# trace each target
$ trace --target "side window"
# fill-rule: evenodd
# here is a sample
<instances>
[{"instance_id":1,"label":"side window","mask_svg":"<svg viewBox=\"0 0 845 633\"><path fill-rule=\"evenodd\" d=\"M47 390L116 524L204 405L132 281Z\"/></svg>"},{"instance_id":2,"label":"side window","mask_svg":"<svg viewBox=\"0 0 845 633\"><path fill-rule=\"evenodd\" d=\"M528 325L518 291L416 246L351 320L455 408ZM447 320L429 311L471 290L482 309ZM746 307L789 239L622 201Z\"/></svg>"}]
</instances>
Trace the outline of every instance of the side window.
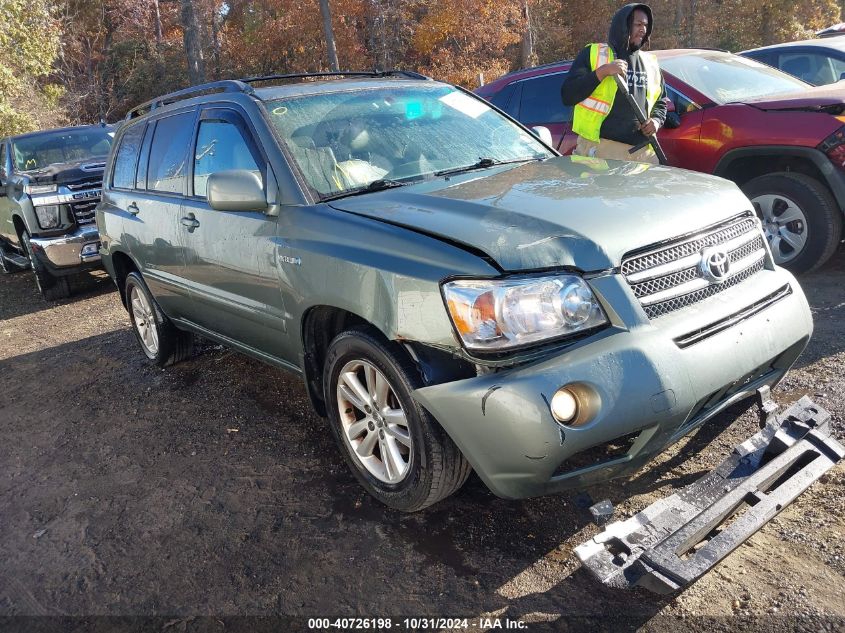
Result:
<instances>
[{"instance_id":1,"label":"side window","mask_svg":"<svg viewBox=\"0 0 845 633\"><path fill-rule=\"evenodd\" d=\"M0 142L0 175L5 177L6 173L6 169L7 151L5 142Z\"/></svg>"},{"instance_id":2,"label":"side window","mask_svg":"<svg viewBox=\"0 0 845 633\"><path fill-rule=\"evenodd\" d=\"M845 60L837 58L832 57L828 59L831 64L833 71L834 78L834 82L844 78L843 75L845 75Z\"/></svg>"},{"instance_id":3,"label":"side window","mask_svg":"<svg viewBox=\"0 0 845 633\"><path fill-rule=\"evenodd\" d=\"M192 122L195 115L192 111L160 119L157 123L150 151L147 182L149 190L182 194L184 192L188 153L193 127Z\"/></svg>"},{"instance_id":4,"label":"side window","mask_svg":"<svg viewBox=\"0 0 845 633\"><path fill-rule=\"evenodd\" d=\"M691 112L699 108L691 100L683 96L667 85L666 88L667 97L674 105L675 111L678 115L682 115L688 112Z\"/></svg>"},{"instance_id":5,"label":"side window","mask_svg":"<svg viewBox=\"0 0 845 633\"><path fill-rule=\"evenodd\" d=\"M135 184L135 176L141 142L145 128L145 124L138 124L129 128L122 136L115 159L111 185L116 188L131 189Z\"/></svg>"},{"instance_id":6,"label":"side window","mask_svg":"<svg viewBox=\"0 0 845 633\"><path fill-rule=\"evenodd\" d=\"M833 72L825 56L806 52L802 53L780 54L778 65L780 69L797 77L809 83L816 85L831 83L836 80L833 76Z\"/></svg>"},{"instance_id":7,"label":"side window","mask_svg":"<svg viewBox=\"0 0 845 633\"><path fill-rule=\"evenodd\" d=\"M572 119L572 107L564 105L561 100L561 87L566 75L559 73L523 81L522 95L520 110L520 121L526 124L536 124L563 123Z\"/></svg>"},{"instance_id":8,"label":"side window","mask_svg":"<svg viewBox=\"0 0 845 633\"><path fill-rule=\"evenodd\" d=\"M517 83L511 83L495 94L490 97L490 102L502 110L507 112L508 103L513 95L517 86Z\"/></svg>"},{"instance_id":9,"label":"side window","mask_svg":"<svg viewBox=\"0 0 845 633\"><path fill-rule=\"evenodd\" d=\"M208 176L219 171L239 169L252 171L256 173L263 182L261 170L248 145L237 126L227 120L207 119L200 122L197 139L194 161L193 189L196 196L206 198L206 187Z\"/></svg>"}]
</instances>

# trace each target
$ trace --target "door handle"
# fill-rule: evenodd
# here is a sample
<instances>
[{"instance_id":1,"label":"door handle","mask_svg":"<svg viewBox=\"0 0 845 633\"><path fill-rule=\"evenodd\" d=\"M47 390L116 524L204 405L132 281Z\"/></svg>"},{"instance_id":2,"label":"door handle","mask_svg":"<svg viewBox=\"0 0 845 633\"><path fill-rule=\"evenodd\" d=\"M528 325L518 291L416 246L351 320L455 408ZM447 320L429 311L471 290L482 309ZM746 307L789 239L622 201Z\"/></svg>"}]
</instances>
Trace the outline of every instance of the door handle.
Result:
<instances>
[{"instance_id":1,"label":"door handle","mask_svg":"<svg viewBox=\"0 0 845 633\"><path fill-rule=\"evenodd\" d=\"M127 208L127 211L134 216L138 214L140 210L136 203L132 202Z\"/></svg>"},{"instance_id":2,"label":"door handle","mask_svg":"<svg viewBox=\"0 0 845 633\"><path fill-rule=\"evenodd\" d=\"M189 213L188 216L180 218L181 224L187 227L191 231L196 228L200 226L200 222L196 219L193 213Z\"/></svg>"}]
</instances>

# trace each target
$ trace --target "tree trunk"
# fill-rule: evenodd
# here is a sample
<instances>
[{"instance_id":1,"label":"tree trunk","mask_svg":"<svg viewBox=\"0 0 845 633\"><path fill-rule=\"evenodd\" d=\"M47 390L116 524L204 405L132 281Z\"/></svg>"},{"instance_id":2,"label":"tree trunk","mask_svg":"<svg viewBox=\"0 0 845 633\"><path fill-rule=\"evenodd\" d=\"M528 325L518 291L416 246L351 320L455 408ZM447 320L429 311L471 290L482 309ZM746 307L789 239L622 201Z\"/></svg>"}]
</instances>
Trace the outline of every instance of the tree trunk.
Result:
<instances>
[{"instance_id":1,"label":"tree trunk","mask_svg":"<svg viewBox=\"0 0 845 633\"><path fill-rule=\"evenodd\" d=\"M181 20L183 29L185 50L187 59L189 80L192 85L203 83L205 79L205 63L200 38L200 29L194 6L193 0L181 0Z\"/></svg>"},{"instance_id":2,"label":"tree trunk","mask_svg":"<svg viewBox=\"0 0 845 633\"><path fill-rule=\"evenodd\" d=\"M521 42L520 53L520 67L525 68L531 65L534 59L534 42L528 4L528 0L523 0L523 5L522 9L524 24L524 29Z\"/></svg>"},{"instance_id":3,"label":"tree trunk","mask_svg":"<svg viewBox=\"0 0 845 633\"><path fill-rule=\"evenodd\" d=\"M762 44L763 46L775 43L774 26L771 11L769 7L763 7L760 19L760 24Z\"/></svg>"},{"instance_id":4,"label":"tree trunk","mask_svg":"<svg viewBox=\"0 0 845 633\"><path fill-rule=\"evenodd\" d=\"M675 6L674 25L674 32L676 39L674 43L676 47L681 46L685 44L682 34L682 29L684 26L684 6L685 0L675 0L676 2Z\"/></svg>"},{"instance_id":5,"label":"tree trunk","mask_svg":"<svg viewBox=\"0 0 845 633\"><path fill-rule=\"evenodd\" d=\"M154 33L155 37L156 46L160 47L162 43L163 34L160 10L159 0L153 0Z\"/></svg>"},{"instance_id":6,"label":"tree trunk","mask_svg":"<svg viewBox=\"0 0 845 633\"><path fill-rule=\"evenodd\" d=\"M330 9L328 0L320 0L320 4L324 28L330 69L336 73L339 69L338 59L335 46Z\"/></svg>"}]
</instances>

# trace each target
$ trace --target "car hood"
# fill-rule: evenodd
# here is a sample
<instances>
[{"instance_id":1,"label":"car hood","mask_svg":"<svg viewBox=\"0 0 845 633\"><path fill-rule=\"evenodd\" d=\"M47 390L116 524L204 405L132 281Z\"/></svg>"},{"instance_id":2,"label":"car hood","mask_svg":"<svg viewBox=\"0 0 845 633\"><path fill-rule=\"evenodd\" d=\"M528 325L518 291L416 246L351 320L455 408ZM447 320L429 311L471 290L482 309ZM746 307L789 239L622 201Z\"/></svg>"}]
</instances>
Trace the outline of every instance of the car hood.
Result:
<instances>
[{"instance_id":1,"label":"car hood","mask_svg":"<svg viewBox=\"0 0 845 633\"><path fill-rule=\"evenodd\" d=\"M27 176L30 183L35 184L49 184L53 183L60 184L79 182L102 178L107 156L96 156L77 161L52 164L42 168L29 170L21 170L20 173Z\"/></svg>"},{"instance_id":2,"label":"car hood","mask_svg":"<svg viewBox=\"0 0 845 633\"><path fill-rule=\"evenodd\" d=\"M401 226L480 251L493 258L504 271L567 267L588 272L617 267L626 252L692 232L751 209L751 204L733 183L717 177L674 168L579 157L558 157L541 162L499 167L447 179L443 177L415 185L331 201L333 208Z\"/></svg>"},{"instance_id":3,"label":"car hood","mask_svg":"<svg viewBox=\"0 0 845 633\"><path fill-rule=\"evenodd\" d=\"M822 109L832 106L845 106L845 84L841 83L827 85L811 87L804 90L744 100L743 103L765 110L784 110L807 109L813 110Z\"/></svg>"}]
</instances>

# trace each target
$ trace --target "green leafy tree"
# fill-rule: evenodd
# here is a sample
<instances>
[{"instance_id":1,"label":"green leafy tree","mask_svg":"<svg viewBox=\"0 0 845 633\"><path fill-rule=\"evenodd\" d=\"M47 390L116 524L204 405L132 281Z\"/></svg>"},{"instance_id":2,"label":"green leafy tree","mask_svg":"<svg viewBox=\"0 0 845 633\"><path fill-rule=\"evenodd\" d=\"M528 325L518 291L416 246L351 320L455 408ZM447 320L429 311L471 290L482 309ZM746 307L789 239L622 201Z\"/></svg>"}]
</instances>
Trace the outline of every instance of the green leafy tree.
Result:
<instances>
[{"instance_id":1,"label":"green leafy tree","mask_svg":"<svg viewBox=\"0 0 845 633\"><path fill-rule=\"evenodd\" d=\"M42 82L50 73L59 48L59 30L49 0L0 0L0 137L37 128L49 109L51 97L43 92Z\"/></svg>"}]
</instances>

